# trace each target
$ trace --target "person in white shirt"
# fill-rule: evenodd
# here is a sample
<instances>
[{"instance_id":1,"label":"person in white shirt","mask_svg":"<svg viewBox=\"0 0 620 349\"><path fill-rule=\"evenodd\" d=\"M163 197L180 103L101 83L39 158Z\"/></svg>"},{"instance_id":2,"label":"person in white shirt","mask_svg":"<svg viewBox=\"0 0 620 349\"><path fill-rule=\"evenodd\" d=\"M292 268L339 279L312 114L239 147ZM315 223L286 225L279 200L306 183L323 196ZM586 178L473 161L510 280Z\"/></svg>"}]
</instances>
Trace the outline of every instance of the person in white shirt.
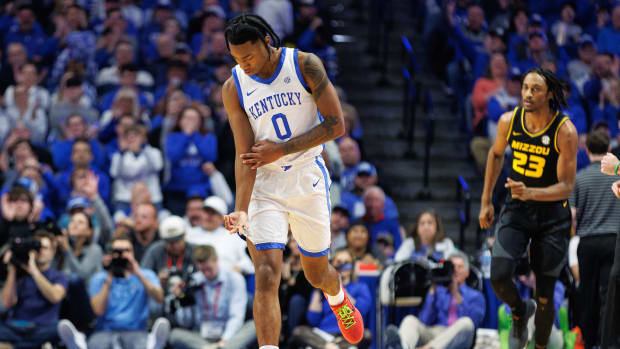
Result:
<instances>
[{"instance_id":1,"label":"person in white shirt","mask_svg":"<svg viewBox=\"0 0 620 349\"><path fill-rule=\"evenodd\" d=\"M229 212L226 203L220 198L216 196L210 196L203 202L203 209L204 213L201 226L192 228L187 233L185 237L186 242L195 245L210 245L214 246L220 258L220 264L224 265L235 271L247 274L254 274L254 267L252 262L246 251L246 243L237 236L231 234L223 226L223 216Z\"/></svg>"},{"instance_id":2,"label":"person in white shirt","mask_svg":"<svg viewBox=\"0 0 620 349\"><path fill-rule=\"evenodd\" d=\"M115 53L115 65L101 69L96 78L96 84L99 89L108 90L120 86L120 67L125 64L134 63L135 57L135 50L134 46L131 42L123 40L116 44ZM137 72L136 84L142 88L148 90L152 88L155 81L149 72L142 70Z\"/></svg>"}]
</instances>

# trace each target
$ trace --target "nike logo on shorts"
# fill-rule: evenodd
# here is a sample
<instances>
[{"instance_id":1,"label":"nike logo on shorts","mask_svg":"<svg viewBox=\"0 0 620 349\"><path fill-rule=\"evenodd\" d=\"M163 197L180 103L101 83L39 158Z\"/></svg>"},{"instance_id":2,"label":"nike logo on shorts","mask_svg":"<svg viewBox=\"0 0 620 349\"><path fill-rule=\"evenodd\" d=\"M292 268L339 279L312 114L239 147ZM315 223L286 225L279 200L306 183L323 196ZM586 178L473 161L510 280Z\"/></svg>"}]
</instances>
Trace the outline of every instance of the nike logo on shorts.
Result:
<instances>
[{"instance_id":1,"label":"nike logo on shorts","mask_svg":"<svg viewBox=\"0 0 620 349\"><path fill-rule=\"evenodd\" d=\"M313 185L313 187L316 187L317 183L318 184L320 180L319 178Z\"/></svg>"}]
</instances>

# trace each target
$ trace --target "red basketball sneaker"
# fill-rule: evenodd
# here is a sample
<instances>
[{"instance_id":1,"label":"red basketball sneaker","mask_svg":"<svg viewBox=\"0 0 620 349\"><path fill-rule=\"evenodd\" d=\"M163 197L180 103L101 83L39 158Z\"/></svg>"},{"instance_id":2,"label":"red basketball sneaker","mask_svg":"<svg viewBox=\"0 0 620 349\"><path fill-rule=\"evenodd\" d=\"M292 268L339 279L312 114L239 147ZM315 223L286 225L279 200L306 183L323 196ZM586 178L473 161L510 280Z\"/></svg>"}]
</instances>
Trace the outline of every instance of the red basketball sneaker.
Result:
<instances>
[{"instance_id":1,"label":"red basketball sneaker","mask_svg":"<svg viewBox=\"0 0 620 349\"><path fill-rule=\"evenodd\" d=\"M345 290L343 289L345 296L343 303L335 306L330 306L338 321L339 328L343 336L349 343L354 344L358 343L362 340L364 332L364 326L362 317L360 313L351 302ZM327 298L326 293L325 296Z\"/></svg>"}]
</instances>

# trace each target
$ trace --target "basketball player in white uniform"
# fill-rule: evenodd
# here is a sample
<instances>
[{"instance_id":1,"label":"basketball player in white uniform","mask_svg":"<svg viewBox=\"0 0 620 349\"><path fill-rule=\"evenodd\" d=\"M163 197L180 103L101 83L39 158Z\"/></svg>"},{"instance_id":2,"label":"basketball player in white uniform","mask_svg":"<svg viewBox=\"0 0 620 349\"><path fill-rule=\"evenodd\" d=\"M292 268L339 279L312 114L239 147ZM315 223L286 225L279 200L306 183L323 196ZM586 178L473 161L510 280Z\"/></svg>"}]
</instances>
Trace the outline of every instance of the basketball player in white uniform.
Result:
<instances>
[{"instance_id":1,"label":"basketball player in white uniform","mask_svg":"<svg viewBox=\"0 0 620 349\"><path fill-rule=\"evenodd\" d=\"M302 253L302 264L306 278L313 286L322 290L336 315L341 332L350 343L357 343L362 339L364 328L361 316L347 296L341 284L336 270L329 265L327 256L330 244L330 208L329 193L330 179L321 154L324 143L341 136L344 131L342 111L335 89L328 79L321 61L315 55L279 46L279 38L260 16L245 14L232 19L227 26L225 34L231 54L238 64L232 71L233 76L223 85L223 100L234 136L236 151L235 167L236 185L235 211L225 217L225 226L232 232L245 236L256 271L256 287L253 309L260 349L277 349L280 332L281 318L278 293L282 262L282 252L286 243L289 225Z\"/></svg>"}]
</instances>

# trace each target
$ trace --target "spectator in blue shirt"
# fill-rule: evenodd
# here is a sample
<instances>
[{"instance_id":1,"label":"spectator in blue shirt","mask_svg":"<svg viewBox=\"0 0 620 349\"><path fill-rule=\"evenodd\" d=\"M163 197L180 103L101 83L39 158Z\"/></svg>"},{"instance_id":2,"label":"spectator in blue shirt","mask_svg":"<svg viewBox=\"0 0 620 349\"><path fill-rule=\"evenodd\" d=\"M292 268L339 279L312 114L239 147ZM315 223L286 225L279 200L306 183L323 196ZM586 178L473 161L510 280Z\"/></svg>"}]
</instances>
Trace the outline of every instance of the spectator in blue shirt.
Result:
<instances>
[{"instance_id":1,"label":"spectator in blue shirt","mask_svg":"<svg viewBox=\"0 0 620 349\"><path fill-rule=\"evenodd\" d=\"M174 132L168 135L165 148L166 156L171 168L170 181L166 184L167 198L167 206L174 214L182 214L184 209L187 190L194 186L209 187L209 178L207 164L217 161L217 137L212 133L207 133L204 124L204 117L199 109L193 107L186 107L180 112ZM175 198L179 198L181 202L176 202Z\"/></svg>"},{"instance_id":2,"label":"spectator in blue shirt","mask_svg":"<svg viewBox=\"0 0 620 349\"><path fill-rule=\"evenodd\" d=\"M362 196L366 210L366 212L362 219L368 226L369 234L370 232L371 241L374 245L377 237L381 234L391 235L394 240L394 248L397 249L400 247L404 235L401 227L396 219L387 217L384 211L386 203L386 197L384 192L379 186L371 186L365 190Z\"/></svg>"},{"instance_id":3,"label":"spectator in blue shirt","mask_svg":"<svg viewBox=\"0 0 620 349\"><path fill-rule=\"evenodd\" d=\"M374 166L368 162L362 161L357 165L353 179L354 187L352 191L343 191L341 194L341 205L345 207L351 214L351 219L355 220L359 219L365 215L366 209L362 197L362 195L367 188L377 184L378 178L376 170ZM383 212L388 219L396 219L399 217L397 208L394 202L387 194L385 197L385 206Z\"/></svg>"},{"instance_id":4,"label":"spectator in blue shirt","mask_svg":"<svg viewBox=\"0 0 620 349\"><path fill-rule=\"evenodd\" d=\"M5 35L4 47L13 42L18 42L24 45L27 50L29 58L38 63L41 63L45 55L47 54L48 46L47 38L41 26L36 22L36 18L33 6L32 4L22 3L17 9L15 21L10 27L8 31Z\"/></svg>"},{"instance_id":5,"label":"spectator in blue shirt","mask_svg":"<svg viewBox=\"0 0 620 349\"><path fill-rule=\"evenodd\" d=\"M469 275L469 264L467 255L461 252L456 252L451 255L450 260L454 266L452 280L448 286L432 285L427 294L418 317L410 315L404 318L398 331L403 348L455 348L469 348L472 344L476 329L481 325L485 314L485 301L482 293L466 285L465 281Z\"/></svg>"},{"instance_id":6,"label":"spectator in blue shirt","mask_svg":"<svg viewBox=\"0 0 620 349\"><path fill-rule=\"evenodd\" d=\"M327 300L321 296L321 292L315 289L312 294L306 317L309 326L302 325L297 327L293 331L291 342L297 347L310 347L314 349L333 348L340 348L339 343L348 349L349 345L340 334L336 318L332 316L332 312ZM362 282L358 282L354 270L354 261L352 255L348 250L343 248L336 251L332 257L331 262L332 266L338 271L343 285L347 293L356 307L360 312L363 318L367 321L370 310L373 305L373 301L368 286ZM355 348L367 348L370 343L370 334L367 329L361 342ZM329 347L328 343L334 344Z\"/></svg>"},{"instance_id":7,"label":"spectator in blue shirt","mask_svg":"<svg viewBox=\"0 0 620 349\"><path fill-rule=\"evenodd\" d=\"M34 237L42 246L36 251L30 251L25 262L12 260L13 254L10 250L4 256L3 262L7 265L8 274L2 290L2 303L5 308L10 310L8 319L0 323L0 342L10 343L15 348L29 348L38 347L47 342L58 344L58 336L56 331L59 315L61 300L65 297L67 288L67 279L62 273L51 266L55 253L54 236L50 233L44 230L36 233ZM26 272L26 275L18 279L17 267Z\"/></svg>"},{"instance_id":8,"label":"spectator in blue shirt","mask_svg":"<svg viewBox=\"0 0 620 349\"><path fill-rule=\"evenodd\" d=\"M52 156L55 168L59 171L71 170L74 164L72 157L72 149L77 140L81 139L88 142L93 158L90 160L97 169L101 170L105 169L105 165L106 159L103 147L94 139L88 140L88 126L82 116L78 114L73 114L67 118L63 126L64 140L59 140L53 143L51 148ZM90 161L87 165L91 165Z\"/></svg>"},{"instance_id":9,"label":"spectator in blue shirt","mask_svg":"<svg viewBox=\"0 0 620 349\"><path fill-rule=\"evenodd\" d=\"M620 110L620 78L614 77L610 79L609 78L607 86L602 88L600 93L599 102L591 108L592 124L603 121L607 123L609 130L610 136L612 139L617 137L619 133L618 121L617 117Z\"/></svg>"},{"instance_id":10,"label":"spectator in blue shirt","mask_svg":"<svg viewBox=\"0 0 620 349\"><path fill-rule=\"evenodd\" d=\"M618 58L613 54L598 50L600 52L594 60L591 77L585 82L583 89L583 94L586 104L586 108L591 108L600 102L600 94L604 85L608 84L609 80L618 74L618 72L614 72L613 67L614 63Z\"/></svg>"},{"instance_id":11,"label":"spectator in blue shirt","mask_svg":"<svg viewBox=\"0 0 620 349\"><path fill-rule=\"evenodd\" d=\"M107 349L116 348L118 342L123 349L143 348L150 349L162 349L166 342L170 327L169 322L162 318L158 319L153 326L152 334L147 333L146 329L149 307L149 299L161 304L163 300L163 292L156 274L150 270L140 268L139 264L134 257L132 244L128 237L118 237L111 240L109 254L104 255L103 265L106 270L93 275L89 284L90 303L94 312L98 317L95 333L88 338L88 348L95 349ZM86 348L85 336L77 331L70 322L64 321L59 324L58 333L69 348Z\"/></svg>"},{"instance_id":12,"label":"spectator in blue shirt","mask_svg":"<svg viewBox=\"0 0 620 349\"><path fill-rule=\"evenodd\" d=\"M598 39L597 44L600 52L608 52L620 57L620 6L617 5L612 11L611 20L611 26L607 26L601 29L598 34Z\"/></svg>"},{"instance_id":13,"label":"spectator in blue shirt","mask_svg":"<svg viewBox=\"0 0 620 349\"><path fill-rule=\"evenodd\" d=\"M176 319L181 327L173 330L170 337L170 344L176 348L199 349L204 348L211 344L216 344L216 348L229 349L235 349L246 348L256 340L256 330L253 321L245 321L245 315L248 300L245 281L242 275L227 268L219 265L217 254L214 247L209 245L196 246L192 255L194 263L199 271L191 275L196 286L192 292L196 303L191 306L179 308L176 312ZM179 284L174 291L178 296L181 292L181 288Z\"/></svg>"},{"instance_id":14,"label":"spectator in blue shirt","mask_svg":"<svg viewBox=\"0 0 620 349\"><path fill-rule=\"evenodd\" d=\"M183 61L174 60L169 63L168 67L167 78L168 84L160 87L156 90L154 95L155 103L158 103L166 94L170 89L180 89L192 100L202 102L202 89L196 84L187 80L188 76L188 66Z\"/></svg>"}]
</instances>

